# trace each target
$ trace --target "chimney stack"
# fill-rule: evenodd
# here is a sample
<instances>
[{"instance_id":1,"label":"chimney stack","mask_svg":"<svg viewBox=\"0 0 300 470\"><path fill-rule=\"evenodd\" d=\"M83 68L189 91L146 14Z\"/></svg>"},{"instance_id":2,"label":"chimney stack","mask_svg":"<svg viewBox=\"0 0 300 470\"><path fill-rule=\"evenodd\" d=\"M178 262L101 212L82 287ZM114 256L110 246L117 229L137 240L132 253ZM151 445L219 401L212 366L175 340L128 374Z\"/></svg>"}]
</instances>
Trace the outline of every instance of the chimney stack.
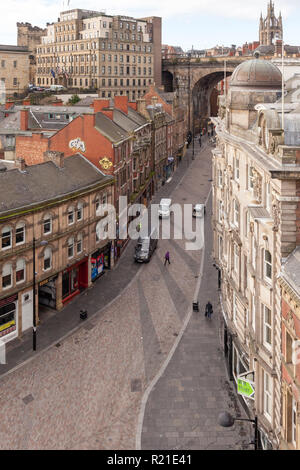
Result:
<instances>
[{"instance_id":1,"label":"chimney stack","mask_svg":"<svg viewBox=\"0 0 300 470\"><path fill-rule=\"evenodd\" d=\"M64 153L57 151L53 151L49 150L49 151L44 152L44 162L52 161L58 168L63 168L64 166Z\"/></svg>"},{"instance_id":2,"label":"chimney stack","mask_svg":"<svg viewBox=\"0 0 300 470\"><path fill-rule=\"evenodd\" d=\"M21 131L25 131L28 130L28 119L29 113L28 109L22 109L20 112L20 129Z\"/></svg>"},{"instance_id":3,"label":"chimney stack","mask_svg":"<svg viewBox=\"0 0 300 470\"><path fill-rule=\"evenodd\" d=\"M137 100L137 111L144 116L147 117L146 104L146 100L142 98L141 98Z\"/></svg>"},{"instance_id":4,"label":"chimney stack","mask_svg":"<svg viewBox=\"0 0 300 470\"><path fill-rule=\"evenodd\" d=\"M20 157L16 159L15 164L16 168L20 170L18 171L25 172L26 170L26 166L25 159L24 159L21 157Z\"/></svg>"},{"instance_id":5,"label":"chimney stack","mask_svg":"<svg viewBox=\"0 0 300 470\"><path fill-rule=\"evenodd\" d=\"M115 96L114 99L114 107L117 109L122 111L126 114L128 114L128 97L126 96Z\"/></svg>"}]
</instances>

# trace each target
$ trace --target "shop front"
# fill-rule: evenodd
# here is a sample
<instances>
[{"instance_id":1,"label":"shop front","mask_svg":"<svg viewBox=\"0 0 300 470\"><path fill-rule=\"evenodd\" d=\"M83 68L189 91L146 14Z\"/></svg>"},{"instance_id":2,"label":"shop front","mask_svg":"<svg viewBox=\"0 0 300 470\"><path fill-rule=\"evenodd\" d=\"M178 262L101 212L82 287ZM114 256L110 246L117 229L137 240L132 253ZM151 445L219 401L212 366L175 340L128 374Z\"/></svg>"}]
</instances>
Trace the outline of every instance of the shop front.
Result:
<instances>
[{"instance_id":1,"label":"shop front","mask_svg":"<svg viewBox=\"0 0 300 470\"><path fill-rule=\"evenodd\" d=\"M39 305L40 305L51 308L52 309L56 309L57 295L57 290L56 281L58 277L58 275L57 275L42 281L42 282L39 283L39 288L38 292L39 296Z\"/></svg>"},{"instance_id":2,"label":"shop front","mask_svg":"<svg viewBox=\"0 0 300 470\"><path fill-rule=\"evenodd\" d=\"M111 268L111 242L110 242L103 248L96 251L91 257L91 276L92 282L93 282L100 277L108 270Z\"/></svg>"},{"instance_id":3,"label":"shop front","mask_svg":"<svg viewBox=\"0 0 300 470\"><path fill-rule=\"evenodd\" d=\"M63 304L67 303L82 291L88 287L88 260L86 259L82 261L63 271L62 276L62 300Z\"/></svg>"},{"instance_id":4,"label":"shop front","mask_svg":"<svg viewBox=\"0 0 300 470\"><path fill-rule=\"evenodd\" d=\"M2 300L0 300L0 337L2 341L6 342L11 340L18 336L17 326L18 306L18 296L17 294Z\"/></svg>"}]
</instances>

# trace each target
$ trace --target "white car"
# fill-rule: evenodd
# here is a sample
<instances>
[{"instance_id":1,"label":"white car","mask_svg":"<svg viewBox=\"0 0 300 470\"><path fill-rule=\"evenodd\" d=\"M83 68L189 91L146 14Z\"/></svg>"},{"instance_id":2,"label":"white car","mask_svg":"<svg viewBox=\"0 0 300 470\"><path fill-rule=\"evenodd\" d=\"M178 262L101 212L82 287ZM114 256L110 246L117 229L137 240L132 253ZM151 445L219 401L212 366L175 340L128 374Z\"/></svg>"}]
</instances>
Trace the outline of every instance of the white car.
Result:
<instances>
[{"instance_id":1,"label":"white car","mask_svg":"<svg viewBox=\"0 0 300 470\"><path fill-rule=\"evenodd\" d=\"M159 206L158 214L160 218L169 218L170 216L170 207L172 203L172 200L170 199L161 199Z\"/></svg>"},{"instance_id":2,"label":"white car","mask_svg":"<svg viewBox=\"0 0 300 470\"><path fill-rule=\"evenodd\" d=\"M193 217L198 218L202 218L204 217L206 213L206 209L204 204L197 204L193 206Z\"/></svg>"}]
</instances>

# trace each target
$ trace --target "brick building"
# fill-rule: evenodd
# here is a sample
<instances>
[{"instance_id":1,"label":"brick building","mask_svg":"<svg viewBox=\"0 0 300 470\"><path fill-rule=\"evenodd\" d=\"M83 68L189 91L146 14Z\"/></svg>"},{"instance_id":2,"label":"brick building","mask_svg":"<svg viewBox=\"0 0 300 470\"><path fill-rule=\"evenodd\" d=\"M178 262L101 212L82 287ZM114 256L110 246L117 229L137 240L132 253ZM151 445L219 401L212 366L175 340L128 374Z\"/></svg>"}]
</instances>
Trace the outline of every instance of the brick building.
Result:
<instances>
[{"instance_id":1,"label":"brick building","mask_svg":"<svg viewBox=\"0 0 300 470\"><path fill-rule=\"evenodd\" d=\"M280 275L279 281L282 291L282 434L281 449L300 450L300 246L287 258ZM298 223L300 219L300 214L298 210Z\"/></svg>"},{"instance_id":2,"label":"brick building","mask_svg":"<svg viewBox=\"0 0 300 470\"><path fill-rule=\"evenodd\" d=\"M122 16L111 16L100 12L75 9L68 11L62 12L58 21L47 26L47 34L42 38L42 42L37 49L36 83L42 85L50 85L56 83L80 89L92 88L99 90L100 98L108 98L118 95L126 95L132 102L144 94L149 84L154 83L161 85L161 18L153 17L138 19Z\"/></svg>"},{"instance_id":3,"label":"brick building","mask_svg":"<svg viewBox=\"0 0 300 470\"><path fill-rule=\"evenodd\" d=\"M100 226L103 215L100 210L101 204L113 203L112 178L104 175L81 155L74 155L66 160L60 152L45 152L44 163L26 167L23 159L18 162L19 169L0 171L0 196L1 202L0 219L0 338L7 342L19 336L33 325L33 245L35 237L36 253L36 278L37 286L36 301L39 306L36 315L42 315L44 307L56 309L60 309L83 289L88 288L91 284L105 269L109 269L114 259L112 241L100 239Z\"/></svg>"}]
</instances>

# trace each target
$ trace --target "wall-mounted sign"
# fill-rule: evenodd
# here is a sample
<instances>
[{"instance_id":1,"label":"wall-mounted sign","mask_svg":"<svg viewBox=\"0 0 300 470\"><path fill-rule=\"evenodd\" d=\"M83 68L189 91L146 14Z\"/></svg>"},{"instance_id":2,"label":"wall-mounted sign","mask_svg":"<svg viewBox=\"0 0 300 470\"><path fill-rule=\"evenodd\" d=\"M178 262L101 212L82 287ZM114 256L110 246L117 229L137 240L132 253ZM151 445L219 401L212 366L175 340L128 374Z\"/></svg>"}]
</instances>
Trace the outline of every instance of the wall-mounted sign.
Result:
<instances>
[{"instance_id":1,"label":"wall-mounted sign","mask_svg":"<svg viewBox=\"0 0 300 470\"><path fill-rule=\"evenodd\" d=\"M72 140L69 142L69 146L72 150L76 151L79 150L84 153L86 150L85 143L79 138Z\"/></svg>"},{"instance_id":2,"label":"wall-mounted sign","mask_svg":"<svg viewBox=\"0 0 300 470\"><path fill-rule=\"evenodd\" d=\"M113 165L113 164L110 160L109 158L105 157L99 161L100 166L105 170L109 170Z\"/></svg>"}]
</instances>

